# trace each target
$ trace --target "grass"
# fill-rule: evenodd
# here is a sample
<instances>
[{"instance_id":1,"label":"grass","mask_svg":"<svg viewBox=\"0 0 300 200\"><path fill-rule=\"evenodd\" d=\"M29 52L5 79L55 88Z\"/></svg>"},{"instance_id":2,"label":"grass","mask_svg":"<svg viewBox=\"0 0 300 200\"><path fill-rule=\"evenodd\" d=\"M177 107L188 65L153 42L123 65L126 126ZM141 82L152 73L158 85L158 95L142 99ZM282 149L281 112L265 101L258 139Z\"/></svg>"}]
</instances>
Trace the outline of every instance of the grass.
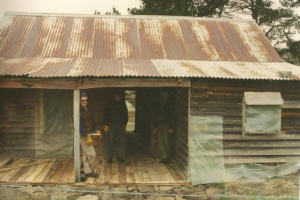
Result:
<instances>
[{"instance_id":1,"label":"grass","mask_svg":"<svg viewBox=\"0 0 300 200\"><path fill-rule=\"evenodd\" d=\"M221 182L222 183L211 183L210 185L213 187L221 189L225 192L225 183Z\"/></svg>"}]
</instances>

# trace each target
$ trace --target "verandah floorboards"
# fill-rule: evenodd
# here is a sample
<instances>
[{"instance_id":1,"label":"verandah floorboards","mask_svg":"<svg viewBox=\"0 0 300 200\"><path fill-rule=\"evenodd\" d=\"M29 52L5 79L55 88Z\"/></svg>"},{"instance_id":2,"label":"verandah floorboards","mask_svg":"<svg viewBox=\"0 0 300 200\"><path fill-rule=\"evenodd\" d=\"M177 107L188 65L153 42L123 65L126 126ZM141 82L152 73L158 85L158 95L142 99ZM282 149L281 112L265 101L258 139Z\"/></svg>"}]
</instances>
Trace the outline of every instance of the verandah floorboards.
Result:
<instances>
[{"instance_id":1,"label":"verandah floorboards","mask_svg":"<svg viewBox=\"0 0 300 200\"><path fill-rule=\"evenodd\" d=\"M63 172L66 167L67 164L69 160L63 160L59 167L50 181L50 183L58 183Z\"/></svg>"},{"instance_id":2,"label":"verandah floorboards","mask_svg":"<svg viewBox=\"0 0 300 200\"><path fill-rule=\"evenodd\" d=\"M27 171L30 167L29 166L27 167L21 168L13 177L8 180L8 182L15 182ZM28 160L28 163L30 163L34 162L34 160Z\"/></svg>"},{"instance_id":3,"label":"verandah floorboards","mask_svg":"<svg viewBox=\"0 0 300 200\"><path fill-rule=\"evenodd\" d=\"M99 163L98 166L97 173L98 171L99 176L94 183L103 183L103 179L104 175L102 174L104 174L105 162L104 158L102 158Z\"/></svg>"},{"instance_id":4,"label":"verandah floorboards","mask_svg":"<svg viewBox=\"0 0 300 200\"><path fill-rule=\"evenodd\" d=\"M73 159L69 159L69 160L65 169L63 172L59 181L59 183L67 183L69 176L72 171L72 169L74 166L74 161Z\"/></svg>"},{"instance_id":5,"label":"verandah floorboards","mask_svg":"<svg viewBox=\"0 0 300 200\"><path fill-rule=\"evenodd\" d=\"M1 181L6 182L16 174L20 169L14 169L10 171L7 171L5 176L3 177L2 177ZM29 160L21 159L19 160L12 165L11 166L11 167L16 166L18 166L20 164L25 164L29 162Z\"/></svg>"},{"instance_id":6,"label":"verandah floorboards","mask_svg":"<svg viewBox=\"0 0 300 200\"><path fill-rule=\"evenodd\" d=\"M111 172L112 164L107 164L106 163L104 172L103 177L104 175L103 179L103 183L106 184L110 183L111 176Z\"/></svg>"},{"instance_id":7,"label":"verandah floorboards","mask_svg":"<svg viewBox=\"0 0 300 200\"><path fill-rule=\"evenodd\" d=\"M150 176L152 182L159 182L160 180L160 178L157 174L154 168L152 163L151 162L147 160L146 162L145 160L146 168L147 166L147 170Z\"/></svg>"},{"instance_id":8,"label":"verandah floorboards","mask_svg":"<svg viewBox=\"0 0 300 200\"><path fill-rule=\"evenodd\" d=\"M22 175L21 176L16 182L20 183L24 183L27 178L33 173L38 166L39 165L36 165L29 167L29 169Z\"/></svg>"},{"instance_id":9,"label":"verandah floorboards","mask_svg":"<svg viewBox=\"0 0 300 200\"><path fill-rule=\"evenodd\" d=\"M32 174L24 181L26 182L30 182L28 183L33 182L34 182L34 180L41 172L48 163L41 163L43 164L39 164Z\"/></svg>"},{"instance_id":10,"label":"verandah floorboards","mask_svg":"<svg viewBox=\"0 0 300 200\"><path fill-rule=\"evenodd\" d=\"M126 179L127 183L136 183L135 177L134 175L135 171L134 173L133 168L130 161L126 161L125 163L126 173L126 177L127 175Z\"/></svg>"},{"instance_id":11,"label":"verandah floorboards","mask_svg":"<svg viewBox=\"0 0 300 200\"><path fill-rule=\"evenodd\" d=\"M111 175L110 184L119 184L119 180L118 171L119 173L118 168L118 164L117 162L113 162L112 165L111 171Z\"/></svg>"},{"instance_id":12,"label":"verandah floorboards","mask_svg":"<svg viewBox=\"0 0 300 200\"><path fill-rule=\"evenodd\" d=\"M55 163L56 159L52 159L54 160L48 162L41 172L39 174L34 180L33 182L37 182L38 183L42 181L51 169L52 165Z\"/></svg>"},{"instance_id":13,"label":"verandah floorboards","mask_svg":"<svg viewBox=\"0 0 300 200\"><path fill-rule=\"evenodd\" d=\"M7 163L0 168L2 168L13 167L18 165L22 163L23 161L24 163L24 159L20 159L18 160L14 160L11 162ZM0 181L2 182L2 179L6 177L7 175L11 175L9 174L16 172L13 170L9 171L5 171L0 173ZM5 180L3 181L4 183L5 181Z\"/></svg>"},{"instance_id":14,"label":"verandah floorboards","mask_svg":"<svg viewBox=\"0 0 300 200\"><path fill-rule=\"evenodd\" d=\"M148 184L152 185L169 184L187 184L187 182L180 172L171 164L167 165L158 163L154 158L146 158L140 157L132 159L126 159L125 163L118 162L114 161L111 165L106 163L103 157L97 157L98 164L94 171L99 174L99 178L89 178L82 184L91 185L89 184L104 185L130 185L134 184L139 185L139 184L143 185ZM0 173L1 179L1 183L9 183L13 182L25 184L62 184L75 184L74 169L74 161L72 157L71 159L53 159L41 164L22 168ZM18 160L8 159L12 160L1 167L9 167L21 165L32 162L43 161L43 159L38 160L34 159L16 159Z\"/></svg>"},{"instance_id":15,"label":"verandah floorboards","mask_svg":"<svg viewBox=\"0 0 300 200\"><path fill-rule=\"evenodd\" d=\"M50 182L56 172L58 168L62 162L62 160L56 160L54 164L52 166L50 170L41 182L43 183L47 183Z\"/></svg>"},{"instance_id":16,"label":"verandah floorboards","mask_svg":"<svg viewBox=\"0 0 300 200\"><path fill-rule=\"evenodd\" d=\"M68 178L67 183L75 183L75 170L74 159L72 159L73 161L73 166Z\"/></svg>"},{"instance_id":17,"label":"verandah floorboards","mask_svg":"<svg viewBox=\"0 0 300 200\"><path fill-rule=\"evenodd\" d=\"M141 183L145 182L141 172L137 164L135 163L137 162L131 161L131 164L133 168L134 175L136 182L137 183Z\"/></svg>"},{"instance_id":18,"label":"verandah floorboards","mask_svg":"<svg viewBox=\"0 0 300 200\"><path fill-rule=\"evenodd\" d=\"M118 168L119 174L118 172L119 178L119 183L122 184L127 183L126 172L125 162L119 162L118 164Z\"/></svg>"},{"instance_id":19,"label":"verandah floorboards","mask_svg":"<svg viewBox=\"0 0 300 200\"><path fill-rule=\"evenodd\" d=\"M0 167L1 167L6 164L6 163L12 159L13 158L0 158Z\"/></svg>"}]
</instances>

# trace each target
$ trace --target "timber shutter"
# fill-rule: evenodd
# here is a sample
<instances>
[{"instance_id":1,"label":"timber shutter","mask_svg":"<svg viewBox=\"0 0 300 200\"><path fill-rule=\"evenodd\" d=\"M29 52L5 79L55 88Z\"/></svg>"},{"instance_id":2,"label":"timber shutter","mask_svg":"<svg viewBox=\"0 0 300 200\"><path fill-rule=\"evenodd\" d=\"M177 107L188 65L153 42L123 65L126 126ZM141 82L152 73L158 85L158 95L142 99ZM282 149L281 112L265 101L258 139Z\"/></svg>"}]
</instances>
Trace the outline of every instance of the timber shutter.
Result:
<instances>
[{"instance_id":1,"label":"timber shutter","mask_svg":"<svg viewBox=\"0 0 300 200\"><path fill-rule=\"evenodd\" d=\"M250 134L273 133L281 132L281 110L284 103L280 93L276 92L244 92L243 109L242 107L243 115L242 113L243 121L243 137L245 133Z\"/></svg>"}]
</instances>

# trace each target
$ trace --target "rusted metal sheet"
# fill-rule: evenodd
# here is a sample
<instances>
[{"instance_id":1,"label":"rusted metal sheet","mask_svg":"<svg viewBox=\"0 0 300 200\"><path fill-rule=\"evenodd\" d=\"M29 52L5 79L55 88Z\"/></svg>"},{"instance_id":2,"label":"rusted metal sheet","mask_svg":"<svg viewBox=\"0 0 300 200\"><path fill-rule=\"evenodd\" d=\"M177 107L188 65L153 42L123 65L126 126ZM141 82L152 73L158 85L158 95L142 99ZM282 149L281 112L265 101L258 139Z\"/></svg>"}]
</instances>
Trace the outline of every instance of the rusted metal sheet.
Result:
<instances>
[{"instance_id":1,"label":"rusted metal sheet","mask_svg":"<svg viewBox=\"0 0 300 200\"><path fill-rule=\"evenodd\" d=\"M277 53L254 21L231 20L229 19L217 19L190 17L178 17L152 16L105 16L91 15L87 16L83 15L48 15L38 14L32 15L17 13L6 13L0 24L0 57L15 57L76 58L113 59L117 58L130 59L159 59L182 60L225 61L260 62L279 62L283 61Z\"/></svg>"},{"instance_id":2,"label":"rusted metal sheet","mask_svg":"<svg viewBox=\"0 0 300 200\"><path fill-rule=\"evenodd\" d=\"M16 76L27 75L30 77L89 77L87 76L94 77L203 77L233 79L256 79L279 80L300 80L300 67L286 63L282 63L268 62L264 63L256 62L200 61L182 60L152 59L154 60L134 59L101 59L79 58L6 58L4 59L0 59L0 76ZM293 75L292 78L283 78L278 75L281 70L292 71Z\"/></svg>"}]
</instances>

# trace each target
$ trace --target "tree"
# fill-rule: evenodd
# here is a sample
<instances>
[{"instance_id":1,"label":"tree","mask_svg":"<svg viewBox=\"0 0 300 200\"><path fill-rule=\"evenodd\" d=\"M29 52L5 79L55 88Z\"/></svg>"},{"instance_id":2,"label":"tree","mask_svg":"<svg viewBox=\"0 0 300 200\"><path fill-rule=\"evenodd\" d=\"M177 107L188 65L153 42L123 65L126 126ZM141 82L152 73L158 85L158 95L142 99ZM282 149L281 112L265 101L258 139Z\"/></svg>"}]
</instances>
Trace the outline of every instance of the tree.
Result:
<instances>
[{"instance_id":1,"label":"tree","mask_svg":"<svg viewBox=\"0 0 300 200\"><path fill-rule=\"evenodd\" d=\"M285 48L277 49L277 50L279 54L285 61L293 64L298 65L300 66L300 41L291 41L287 43L287 48Z\"/></svg>"},{"instance_id":2,"label":"tree","mask_svg":"<svg viewBox=\"0 0 300 200\"><path fill-rule=\"evenodd\" d=\"M108 11L104 14L108 15L121 15L121 14L114 5L112 8L112 12Z\"/></svg>"},{"instance_id":3,"label":"tree","mask_svg":"<svg viewBox=\"0 0 300 200\"><path fill-rule=\"evenodd\" d=\"M112 12L110 11L108 11L104 14L109 15L121 15L121 14L114 5L112 8ZM94 14L96 15L100 15L101 13L99 11L95 10Z\"/></svg>"},{"instance_id":4,"label":"tree","mask_svg":"<svg viewBox=\"0 0 300 200\"><path fill-rule=\"evenodd\" d=\"M125 101L129 103L135 108L136 100L136 91L134 90L126 90L125 93Z\"/></svg>"},{"instance_id":5,"label":"tree","mask_svg":"<svg viewBox=\"0 0 300 200\"><path fill-rule=\"evenodd\" d=\"M200 17L207 16L221 16L223 11L224 6L228 3L229 0L142 0L142 6L139 8L128 8L128 13L134 15L168 15L191 16L196 16Z\"/></svg>"},{"instance_id":6,"label":"tree","mask_svg":"<svg viewBox=\"0 0 300 200\"><path fill-rule=\"evenodd\" d=\"M232 17L240 17L251 16L262 29L266 35L281 56L283 52L289 52L293 56L295 56L293 51L294 51L297 45L299 45L299 41L294 41L292 38L297 32L300 33L299 29L300 25L299 19L300 19L298 15L294 13L293 9L300 6L300 0L279 0L280 6L277 8L275 8L274 1L268 0L230 0L223 13L223 16Z\"/></svg>"}]
</instances>

